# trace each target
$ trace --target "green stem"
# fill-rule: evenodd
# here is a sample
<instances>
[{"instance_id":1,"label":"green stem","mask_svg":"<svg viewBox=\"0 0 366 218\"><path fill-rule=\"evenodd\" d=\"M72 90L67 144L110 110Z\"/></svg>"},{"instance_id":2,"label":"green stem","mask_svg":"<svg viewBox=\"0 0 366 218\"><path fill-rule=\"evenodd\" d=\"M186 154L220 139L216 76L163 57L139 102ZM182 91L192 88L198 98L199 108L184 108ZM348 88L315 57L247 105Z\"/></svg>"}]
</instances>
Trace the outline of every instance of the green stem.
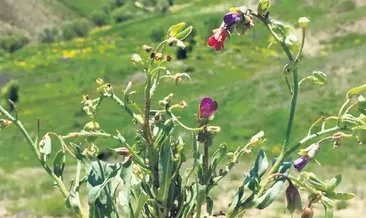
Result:
<instances>
[{"instance_id":1,"label":"green stem","mask_svg":"<svg viewBox=\"0 0 366 218\"><path fill-rule=\"evenodd\" d=\"M319 132L309 135L305 137L292 147L287 151L286 152L284 157L286 158L287 157L292 153L298 149L305 143L308 141L313 139L321 135L322 135L333 132L341 130L346 128L342 128L338 126L335 126L335 127L319 131Z\"/></svg>"},{"instance_id":2,"label":"green stem","mask_svg":"<svg viewBox=\"0 0 366 218\"><path fill-rule=\"evenodd\" d=\"M14 117L7 111L1 106L0 107L0 111L5 117L13 122L19 129L22 133L32 150L36 157L39 162L44 169L52 178L64 197L67 198L70 194L63 182L61 178L56 175L53 171L47 164L42 157L38 149L38 145L32 140L28 132L25 128L21 122L21 121ZM82 208L80 206L79 210L79 214L81 217L85 217L85 215Z\"/></svg>"}]
</instances>

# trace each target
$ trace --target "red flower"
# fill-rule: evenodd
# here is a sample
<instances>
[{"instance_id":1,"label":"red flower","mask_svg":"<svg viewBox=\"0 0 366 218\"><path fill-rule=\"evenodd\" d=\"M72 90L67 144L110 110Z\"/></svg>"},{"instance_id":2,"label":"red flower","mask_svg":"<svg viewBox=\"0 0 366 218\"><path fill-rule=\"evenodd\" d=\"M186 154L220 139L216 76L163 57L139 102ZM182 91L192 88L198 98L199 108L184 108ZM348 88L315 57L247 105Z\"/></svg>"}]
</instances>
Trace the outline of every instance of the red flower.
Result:
<instances>
[{"instance_id":1,"label":"red flower","mask_svg":"<svg viewBox=\"0 0 366 218\"><path fill-rule=\"evenodd\" d=\"M214 49L218 51L223 49L225 40L229 35L228 31L222 28L220 28L210 37L209 37L207 42L209 46L214 48Z\"/></svg>"}]
</instances>

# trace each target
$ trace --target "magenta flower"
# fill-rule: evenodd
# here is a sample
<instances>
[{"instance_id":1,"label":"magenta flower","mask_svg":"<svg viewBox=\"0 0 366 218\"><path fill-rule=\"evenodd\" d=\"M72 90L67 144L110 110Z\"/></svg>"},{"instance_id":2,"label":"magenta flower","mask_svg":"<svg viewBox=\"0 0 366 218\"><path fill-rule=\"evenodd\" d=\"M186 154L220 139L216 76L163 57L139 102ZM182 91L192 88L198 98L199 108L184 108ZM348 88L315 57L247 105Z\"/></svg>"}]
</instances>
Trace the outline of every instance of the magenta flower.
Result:
<instances>
[{"instance_id":1,"label":"magenta flower","mask_svg":"<svg viewBox=\"0 0 366 218\"><path fill-rule=\"evenodd\" d=\"M296 168L298 172L302 171L302 169L306 166L310 159L310 157L306 155L304 156L302 156L294 161L293 163L295 168Z\"/></svg>"},{"instance_id":2,"label":"magenta flower","mask_svg":"<svg viewBox=\"0 0 366 218\"><path fill-rule=\"evenodd\" d=\"M223 17L224 23L225 23L227 27L231 27L233 25L238 22L241 22L243 20L243 16L241 12L230 12L232 13L228 13Z\"/></svg>"},{"instance_id":3,"label":"magenta flower","mask_svg":"<svg viewBox=\"0 0 366 218\"><path fill-rule=\"evenodd\" d=\"M218 107L218 103L211 98L209 97L205 97L201 100L199 110L199 118L206 118L206 119L213 115L216 111Z\"/></svg>"}]
</instances>

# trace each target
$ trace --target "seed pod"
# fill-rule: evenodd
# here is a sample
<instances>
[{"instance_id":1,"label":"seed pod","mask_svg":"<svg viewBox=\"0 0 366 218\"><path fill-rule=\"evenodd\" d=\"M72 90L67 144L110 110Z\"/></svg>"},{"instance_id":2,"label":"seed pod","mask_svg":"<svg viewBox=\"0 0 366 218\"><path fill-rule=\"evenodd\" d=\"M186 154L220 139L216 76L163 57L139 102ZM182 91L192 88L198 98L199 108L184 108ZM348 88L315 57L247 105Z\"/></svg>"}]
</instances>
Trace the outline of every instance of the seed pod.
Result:
<instances>
[{"instance_id":1,"label":"seed pod","mask_svg":"<svg viewBox=\"0 0 366 218\"><path fill-rule=\"evenodd\" d=\"M309 207L305 207L301 216L301 218L312 218L314 214L313 210L311 210L313 209Z\"/></svg>"},{"instance_id":2,"label":"seed pod","mask_svg":"<svg viewBox=\"0 0 366 218\"><path fill-rule=\"evenodd\" d=\"M152 47L147 45L143 45L143 47L142 47L144 51L148 53L152 51Z\"/></svg>"}]
</instances>

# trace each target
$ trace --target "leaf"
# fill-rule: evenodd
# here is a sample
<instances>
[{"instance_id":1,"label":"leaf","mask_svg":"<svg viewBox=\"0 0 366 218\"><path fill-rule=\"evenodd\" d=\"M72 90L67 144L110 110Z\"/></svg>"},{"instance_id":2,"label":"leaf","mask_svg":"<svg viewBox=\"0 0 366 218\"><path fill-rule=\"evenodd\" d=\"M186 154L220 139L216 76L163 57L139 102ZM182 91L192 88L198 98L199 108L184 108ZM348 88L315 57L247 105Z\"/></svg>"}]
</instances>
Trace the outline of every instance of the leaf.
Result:
<instances>
[{"instance_id":1,"label":"leaf","mask_svg":"<svg viewBox=\"0 0 366 218\"><path fill-rule=\"evenodd\" d=\"M260 177L262 177L266 171L269 165L265 152L264 152L261 148L259 152L257 158L255 162L254 170L257 171L257 175Z\"/></svg>"},{"instance_id":2,"label":"leaf","mask_svg":"<svg viewBox=\"0 0 366 218\"><path fill-rule=\"evenodd\" d=\"M164 201L167 199L170 185L171 183L171 179L174 169L173 153L171 149L170 143L166 140L162 145L159 155L159 167L158 165L159 171L159 181L160 187L158 191L158 199Z\"/></svg>"},{"instance_id":3,"label":"leaf","mask_svg":"<svg viewBox=\"0 0 366 218\"><path fill-rule=\"evenodd\" d=\"M361 113L364 115L366 115L366 99L365 97L361 95L361 96L358 97L358 109L360 112Z\"/></svg>"},{"instance_id":4,"label":"leaf","mask_svg":"<svg viewBox=\"0 0 366 218\"><path fill-rule=\"evenodd\" d=\"M342 175L340 174L337 175L331 179L327 181L326 182L327 187L326 190L328 191L332 191L341 183L342 179Z\"/></svg>"},{"instance_id":5,"label":"leaf","mask_svg":"<svg viewBox=\"0 0 366 218\"><path fill-rule=\"evenodd\" d=\"M352 193L343 193L331 192L327 192L326 195L329 198L335 200L349 200L353 199L356 195Z\"/></svg>"},{"instance_id":6,"label":"leaf","mask_svg":"<svg viewBox=\"0 0 366 218\"><path fill-rule=\"evenodd\" d=\"M186 23L185 22L181 22L181 23L176 24L172 26L168 29L168 36L171 37L176 37L178 33L179 33L186 27Z\"/></svg>"},{"instance_id":7,"label":"leaf","mask_svg":"<svg viewBox=\"0 0 366 218\"><path fill-rule=\"evenodd\" d=\"M62 178L63 170L64 170L66 157L64 152L61 150L59 150L56 154L53 163L53 171L56 176Z\"/></svg>"},{"instance_id":8,"label":"leaf","mask_svg":"<svg viewBox=\"0 0 366 218\"><path fill-rule=\"evenodd\" d=\"M228 152L227 145L225 144L221 144L219 148L219 149L216 150L212 157L210 168L214 175L212 177L217 176L217 172L216 172L218 164L225 158L226 158L227 150Z\"/></svg>"},{"instance_id":9,"label":"leaf","mask_svg":"<svg viewBox=\"0 0 366 218\"><path fill-rule=\"evenodd\" d=\"M49 155L51 152L52 148L51 137L50 138L49 134L45 134L42 139L39 143L40 153L44 155Z\"/></svg>"},{"instance_id":10,"label":"leaf","mask_svg":"<svg viewBox=\"0 0 366 218\"><path fill-rule=\"evenodd\" d=\"M259 204L258 204L257 208L259 209L263 209L270 205L276 198L280 192L284 184L286 179L284 177L281 177L277 178L271 187L261 196L258 199ZM278 173L285 175L288 175L292 165L292 162L283 162L279 169Z\"/></svg>"},{"instance_id":11,"label":"leaf","mask_svg":"<svg viewBox=\"0 0 366 218\"><path fill-rule=\"evenodd\" d=\"M142 216L141 212L149 198L149 197L145 192L141 192L139 196L137 201L137 205L135 211L134 215L135 214L138 217L140 217L141 214Z\"/></svg>"},{"instance_id":12,"label":"leaf","mask_svg":"<svg viewBox=\"0 0 366 218\"><path fill-rule=\"evenodd\" d=\"M193 30L193 26L190 26L188 27L184 30L179 33L175 36L178 40L182 40L181 41L185 39L190 35Z\"/></svg>"},{"instance_id":13,"label":"leaf","mask_svg":"<svg viewBox=\"0 0 366 218\"><path fill-rule=\"evenodd\" d=\"M330 199L326 197L322 196L321 201L323 205L325 212L325 218L333 218L334 201L333 201Z\"/></svg>"},{"instance_id":14,"label":"leaf","mask_svg":"<svg viewBox=\"0 0 366 218\"><path fill-rule=\"evenodd\" d=\"M363 84L363 85L350 89L347 93L347 98L349 98L355 95L357 95L362 92L365 91L366 91L366 84Z\"/></svg>"}]
</instances>

